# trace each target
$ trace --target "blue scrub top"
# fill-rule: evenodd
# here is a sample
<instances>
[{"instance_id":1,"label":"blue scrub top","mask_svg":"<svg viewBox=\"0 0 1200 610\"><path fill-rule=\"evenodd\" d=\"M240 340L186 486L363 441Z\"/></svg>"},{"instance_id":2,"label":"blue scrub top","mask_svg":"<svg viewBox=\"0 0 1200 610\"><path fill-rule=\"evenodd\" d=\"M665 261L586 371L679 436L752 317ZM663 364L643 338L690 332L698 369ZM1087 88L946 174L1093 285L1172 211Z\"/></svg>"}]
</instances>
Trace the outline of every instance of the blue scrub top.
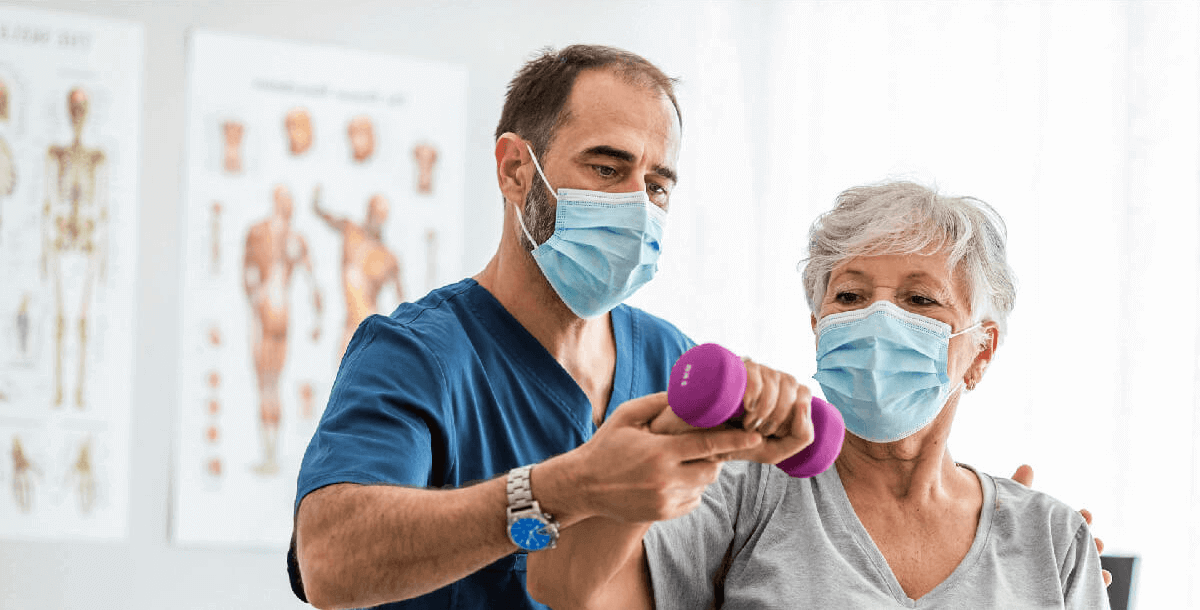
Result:
<instances>
[{"instance_id":1,"label":"blue scrub top","mask_svg":"<svg viewBox=\"0 0 1200 610\"><path fill-rule=\"evenodd\" d=\"M387 484L426 487L457 487L498 476L515 467L535 463L577 447L592 437L591 404L581 388L547 351L488 291L470 278L433 291L416 303L404 303L390 316L371 316L360 325L345 354L325 411L303 459L298 481L296 508L305 494L334 483ZM617 354L613 389L606 415L628 400L666 389L672 364L693 343L673 326L640 310L622 305L611 311ZM390 608L545 608L526 594L524 554L514 553L462 580L418 598L383 607Z\"/></svg>"}]
</instances>

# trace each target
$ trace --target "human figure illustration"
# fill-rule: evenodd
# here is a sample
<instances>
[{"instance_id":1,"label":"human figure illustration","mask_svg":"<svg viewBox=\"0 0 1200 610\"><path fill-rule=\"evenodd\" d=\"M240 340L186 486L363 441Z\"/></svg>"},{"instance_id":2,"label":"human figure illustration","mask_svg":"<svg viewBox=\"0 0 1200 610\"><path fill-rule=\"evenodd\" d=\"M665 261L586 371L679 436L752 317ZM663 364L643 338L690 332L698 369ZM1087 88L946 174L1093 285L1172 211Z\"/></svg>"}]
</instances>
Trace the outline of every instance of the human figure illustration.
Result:
<instances>
[{"instance_id":1,"label":"human figure illustration","mask_svg":"<svg viewBox=\"0 0 1200 610\"><path fill-rule=\"evenodd\" d=\"M418 144L413 151L414 158L417 164L418 173L417 180L417 191L421 194L430 194L434 191L433 178L434 168L438 158L438 150L429 144Z\"/></svg>"},{"instance_id":2,"label":"human figure illustration","mask_svg":"<svg viewBox=\"0 0 1200 610\"><path fill-rule=\"evenodd\" d=\"M360 225L344 217L336 217L321 207L321 189L319 185L313 192L313 210L331 228L341 234L343 244L342 273L342 287L346 305L346 316L337 355L340 360L354 332L361 321L378 310L377 303L379 295L385 285L393 284L396 295L396 305L404 300L399 259L382 243L382 230L389 212L388 202L382 195L376 194L369 199L365 221Z\"/></svg>"},{"instance_id":3,"label":"human figure illustration","mask_svg":"<svg viewBox=\"0 0 1200 610\"><path fill-rule=\"evenodd\" d=\"M96 483L91 452L91 439L87 438L81 444L75 461L72 465L68 477L68 482L74 480L79 497L79 506L82 513L86 514L90 512L96 497Z\"/></svg>"},{"instance_id":4,"label":"human figure illustration","mask_svg":"<svg viewBox=\"0 0 1200 610\"><path fill-rule=\"evenodd\" d=\"M369 117L365 115L360 115L353 118L348 124L347 130L353 161L364 164L373 155L375 148L375 141L373 125Z\"/></svg>"},{"instance_id":5,"label":"human figure illustration","mask_svg":"<svg viewBox=\"0 0 1200 610\"><path fill-rule=\"evenodd\" d=\"M224 139L224 145L223 166L225 171L229 173L240 173L242 169L242 160L241 147L244 131L244 125L238 121L230 120L222 123L222 128Z\"/></svg>"},{"instance_id":6,"label":"human figure illustration","mask_svg":"<svg viewBox=\"0 0 1200 610\"><path fill-rule=\"evenodd\" d=\"M106 156L103 151L82 144L83 128L88 115L89 101L87 93L82 88L73 88L68 95L68 109L73 131L73 139L70 145L49 147L46 160L46 187L42 227L43 244L41 266L44 279L48 274L54 283L55 305L55 329L54 406L62 406L64 399L64 381L63 364L67 331L67 290L71 291L72 320L76 322L78 363L74 397L75 407L84 409L85 393L89 306L95 284L106 277L108 212L107 205Z\"/></svg>"},{"instance_id":7,"label":"human figure illustration","mask_svg":"<svg viewBox=\"0 0 1200 610\"><path fill-rule=\"evenodd\" d=\"M9 90L6 82L0 79L0 121L5 122L9 120L10 113L9 104Z\"/></svg>"},{"instance_id":8,"label":"human figure illustration","mask_svg":"<svg viewBox=\"0 0 1200 610\"><path fill-rule=\"evenodd\" d=\"M33 503L34 485L33 477L41 474L34 463L30 461L19 438L15 435L12 440L11 451L13 466L13 492L16 503L22 512L28 513L32 508Z\"/></svg>"},{"instance_id":9,"label":"human figure illustration","mask_svg":"<svg viewBox=\"0 0 1200 610\"><path fill-rule=\"evenodd\" d=\"M294 156L303 154L308 151L312 144L313 138L313 128L309 112L303 108L294 108L285 114L285 129L288 139L290 153Z\"/></svg>"},{"instance_id":10,"label":"human figure illustration","mask_svg":"<svg viewBox=\"0 0 1200 610\"><path fill-rule=\"evenodd\" d=\"M213 202L211 207L210 224L211 258L211 264L210 266L212 275L219 275L220 271L221 253L220 245L221 229L221 217L223 209L221 202Z\"/></svg>"},{"instance_id":11,"label":"human figure illustration","mask_svg":"<svg viewBox=\"0 0 1200 610\"><path fill-rule=\"evenodd\" d=\"M249 228L246 240L243 273L244 288L251 308L252 351L258 390L260 429L263 446L263 461L254 469L261 474L271 474L278 471L277 454L278 435L282 410L279 383L287 355L289 322L289 296L293 271L299 265L309 280L316 320L312 333L313 342L320 338L321 295L314 276L306 240L291 227L293 205L292 196L283 185L275 186L273 214Z\"/></svg>"},{"instance_id":12,"label":"human figure illustration","mask_svg":"<svg viewBox=\"0 0 1200 610\"><path fill-rule=\"evenodd\" d=\"M16 169L15 157L6 140L0 136L0 197L7 197L13 194L15 190L17 176ZM3 227L3 210L0 208L0 227Z\"/></svg>"},{"instance_id":13,"label":"human figure illustration","mask_svg":"<svg viewBox=\"0 0 1200 610\"><path fill-rule=\"evenodd\" d=\"M31 323L29 310L30 294L26 293L23 296L16 315L16 325L19 356L23 359L28 359L30 350L29 341Z\"/></svg>"},{"instance_id":14,"label":"human figure illustration","mask_svg":"<svg viewBox=\"0 0 1200 610\"><path fill-rule=\"evenodd\" d=\"M311 419L315 413L315 392L311 382L305 381L300 386L298 391L301 405L301 416L305 419Z\"/></svg>"}]
</instances>

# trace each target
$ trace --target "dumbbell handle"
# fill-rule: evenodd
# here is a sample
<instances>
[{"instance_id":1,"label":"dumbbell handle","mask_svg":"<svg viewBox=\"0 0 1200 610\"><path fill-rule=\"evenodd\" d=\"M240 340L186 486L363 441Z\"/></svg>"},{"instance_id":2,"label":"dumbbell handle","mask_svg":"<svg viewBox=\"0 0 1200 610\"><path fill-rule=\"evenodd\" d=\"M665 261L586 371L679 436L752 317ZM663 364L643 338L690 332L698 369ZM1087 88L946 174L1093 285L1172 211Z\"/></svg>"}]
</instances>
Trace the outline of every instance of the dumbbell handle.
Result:
<instances>
[{"instance_id":1,"label":"dumbbell handle","mask_svg":"<svg viewBox=\"0 0 1200 610\"><path fill-rule=\"evenodd\" d=\"M740 417L744 412L742 401L745 393L747 373L742 360L735 354L716 344L708 343L695 346L683 354L673 366L668 387L668 402L673 411L683 420L694 427L712 427ZM839 411L823 399L812 397L810 413L814 432L814 441L802 451L778 463L779 467L793 477L807 478L824 472L839 455L844 435L844 421Z\"/></svg>"}]
</instances>

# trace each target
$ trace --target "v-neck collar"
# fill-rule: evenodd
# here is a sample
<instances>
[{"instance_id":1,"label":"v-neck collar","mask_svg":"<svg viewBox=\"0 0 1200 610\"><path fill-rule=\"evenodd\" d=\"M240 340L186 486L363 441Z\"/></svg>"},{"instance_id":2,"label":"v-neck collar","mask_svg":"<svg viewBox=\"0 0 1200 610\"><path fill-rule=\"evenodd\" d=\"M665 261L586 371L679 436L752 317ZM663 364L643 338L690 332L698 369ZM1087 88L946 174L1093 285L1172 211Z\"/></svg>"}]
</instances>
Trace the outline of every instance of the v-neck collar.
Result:
<instances>
[{"instance_id":1,"label":"v-neck collar","mask_svg":"<svg viewBox=\"0 0 1200 610\"><path fill-rule=\"evenodd\" d=\"M955 568L950 575L930 591L916 600L909 598L884 557L857 516L843 486L835 465L826 472L832 475L827 477L833 489L832 499L844 526L864 551L886 583L894 600L906 608L937 608L944 597L962 581L968 578L970 572L982 556L990 535L995 511L995 483L989 476L965 464L960 464L978 476L983 494L983 501L973 542L966 555Z\"/></svg>"},{"instance_id":2,"label":"v-neck collar","mask_svg":"<svg viewBox=\"0 0 1200 610\"><path fill-rule=\"evenodd\" d=\"M567 415L584 438L590 438L596 430L592 417L591 403L584 391L575 380L536 338L497 300L493 294L473 279L468 278L473 309L478 318L489 330L499 343L513 345L514 353L525 354L525 358L516 359L515 365L520 366L526 370L530 378L549 394L558 398L555 406ZM619 305L610 312L616 352L612 389L605 414L605 421L617 407L631 398L636 370L632 365L637 348L633 340L636 334L634 317L627 306Z\"/></svg>"}]
</instances>

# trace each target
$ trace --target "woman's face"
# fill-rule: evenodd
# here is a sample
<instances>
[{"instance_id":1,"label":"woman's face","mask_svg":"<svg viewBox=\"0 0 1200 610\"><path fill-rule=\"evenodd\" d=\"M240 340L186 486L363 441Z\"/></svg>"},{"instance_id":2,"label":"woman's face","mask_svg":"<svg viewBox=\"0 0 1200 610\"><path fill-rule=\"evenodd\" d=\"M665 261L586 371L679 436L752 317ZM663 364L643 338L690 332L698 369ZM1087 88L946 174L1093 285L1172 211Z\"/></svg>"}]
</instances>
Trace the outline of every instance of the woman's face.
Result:
<instances>
[{"instance_id":1,"label":"woman's face","mask_svg":"<svg viewBox=\"0 0 1200 610\"><path fill-rule=\"evenodd\" d=\"M933 254L885 255L856 257L848 259L833 269L819 313L812 320L814 328L818 319L830 314L865 308L880 300L890 301L905 310L949 324L953 334L963 330L972 324L966 278L962 273L952 273L947 264L948 252L938 252ZM950 339L948 374L955 385L970 373L978 380L992 353L989 348L985 359L977 363L981 350L973 338L974 333L967 333ZM995 328L991 322L984 326ZM970 370L977 365L978 371Z\"/></svg>"}]
</instances>

